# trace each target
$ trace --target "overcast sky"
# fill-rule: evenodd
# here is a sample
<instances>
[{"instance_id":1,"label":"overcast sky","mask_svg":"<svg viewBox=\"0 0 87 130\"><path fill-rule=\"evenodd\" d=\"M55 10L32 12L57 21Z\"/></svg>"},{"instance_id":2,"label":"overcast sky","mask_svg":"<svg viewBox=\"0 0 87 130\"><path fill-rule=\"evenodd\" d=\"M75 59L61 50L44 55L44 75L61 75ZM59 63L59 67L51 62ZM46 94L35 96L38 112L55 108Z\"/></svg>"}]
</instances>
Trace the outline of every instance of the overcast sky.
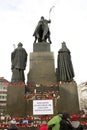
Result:
<instances>
[{"instance_id":1,"label":"overcast sky","mask_svg":"<svg viewBox=\"0 0 87 130\"><path fill-rule=\"evenodd\" d=\"M67 46L71 52L71 55L75 76L74 78L78 85L79 83L87 81L87 0L0 0L0 62L0 77L3 77L9 81L11 81L11 74L12 76L11 67L11 53L14 49L14 43L16 48L19 42L23 42L23 46L26 50L28 54L28 58L27 65L25 73L25 77L27 77L27 73L29 72L29 56L30 52L33 52L33 47L34 37L32 36L35 28L41 16L43 16L47 19L49 19L49 11L52 6L55 6L51 12L50 15L51 22L50 26L52 44L51 47L51 51L54 52L55 64L55 68L57 65L57 57L58 51L61 47L61 42L65 41Z\"/></svg>"}]
</instances>

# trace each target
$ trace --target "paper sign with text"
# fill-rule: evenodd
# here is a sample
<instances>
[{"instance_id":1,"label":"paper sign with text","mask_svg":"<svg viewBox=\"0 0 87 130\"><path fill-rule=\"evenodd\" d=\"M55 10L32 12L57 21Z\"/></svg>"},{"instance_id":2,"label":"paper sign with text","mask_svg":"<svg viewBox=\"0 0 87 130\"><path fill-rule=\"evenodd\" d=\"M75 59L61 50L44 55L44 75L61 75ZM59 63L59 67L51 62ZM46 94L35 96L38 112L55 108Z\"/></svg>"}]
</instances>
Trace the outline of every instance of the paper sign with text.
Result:
<instances>
[{"instance_id":1,"label":"paper sign with text","mask_svg":"<svg viewBox=\"0 0 87 130\"><path fill-rule=\"evenodd\" d=\"M33 115L44 115L53 114L53 100L33 100Z\"/></svg>"}]
</instances>

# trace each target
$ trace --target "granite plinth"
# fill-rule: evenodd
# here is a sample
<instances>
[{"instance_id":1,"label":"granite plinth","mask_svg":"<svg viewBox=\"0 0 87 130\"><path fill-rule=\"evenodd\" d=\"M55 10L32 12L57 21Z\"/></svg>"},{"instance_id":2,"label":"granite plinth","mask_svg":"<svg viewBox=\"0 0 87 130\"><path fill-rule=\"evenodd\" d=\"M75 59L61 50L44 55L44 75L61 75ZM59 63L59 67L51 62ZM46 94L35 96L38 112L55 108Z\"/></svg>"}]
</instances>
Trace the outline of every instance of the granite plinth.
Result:
<instances>
[{"instance_id":1,"label":"granite plinth","mask_svg":"<svg viewBox=\"0 0 87 130\"><path fill-rule=\"evenodd\" d=\"M34 43L33 46L33 52L50 52L50 43L44 42L37 42L39 43Z\"/></svg>"},{"instance_id":2,"label":"granite plinth","mask_svg":"<svg viewBox=\"0 0 87 130\"><path fill-rule=\"evenodd\" d=\"M36 84L44 84L42 85L47 84L52 84L56 83L56 76L55 71L54 60L54 56L53 52L44 52L46 53L42 52L32 52L34 53L30 53L30 68L28 76L28 83L35 85Z\"/></svg>"},{"instance_id":3,"label":"granite plinth","mask_svg":"<svg viewBox=\"0 0 87 130\"><path fill-rule=\"evenodd\" d=\"M24 117L26 113L25 114L26 110L25 109L26 105L26 101L24 97L25 95L25 86L8 86L7 93L7 113L13 117L15 116Z\"/></svg>"},{"instance_id":4,"label":"granite plinth","mask_svg":"<svg viewBox=\"0 0 87 130\"><path fill-rule=\"evenodd\" d=\"M71 114L78 114L79 112L79 104L78 95L77 86L76 82L72 81L73 82L62 83L59 87L59 92L60 98L58 100L58 111L61 112L67 112Z\"/></svg>"}]
</instances>

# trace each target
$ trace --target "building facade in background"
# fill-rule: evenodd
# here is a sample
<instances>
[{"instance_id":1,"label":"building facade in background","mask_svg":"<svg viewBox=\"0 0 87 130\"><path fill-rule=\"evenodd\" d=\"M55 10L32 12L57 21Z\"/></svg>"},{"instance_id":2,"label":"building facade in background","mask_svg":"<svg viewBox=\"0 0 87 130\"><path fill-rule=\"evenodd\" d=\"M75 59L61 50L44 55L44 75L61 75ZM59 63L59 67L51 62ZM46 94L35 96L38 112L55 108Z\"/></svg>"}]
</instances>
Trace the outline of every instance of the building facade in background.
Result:
<instances>
[{"instance_id":1,"label":"building facade in background","mask_svg":"<svg viewBox=\"0 0 87 130\"><path fill-rule=\"evenodd\" d=\"M9 80L8 82L5 78L4 80L4 77L0 77L0 113L4 113L6 111L7 99L7 88L9 84Z\"/></svg>"},{"instance_id":2,"label":"building facade in background","mask_svg":"<svg viewBox=\"0 0 87 130\"><path fill-rule=\"evenodd\" d=\"M81 83L79 86L78 84L78 88L79 102L80 110L84 110L87 114L87 82L85 82Z\"/></svg>"}]
</instances>

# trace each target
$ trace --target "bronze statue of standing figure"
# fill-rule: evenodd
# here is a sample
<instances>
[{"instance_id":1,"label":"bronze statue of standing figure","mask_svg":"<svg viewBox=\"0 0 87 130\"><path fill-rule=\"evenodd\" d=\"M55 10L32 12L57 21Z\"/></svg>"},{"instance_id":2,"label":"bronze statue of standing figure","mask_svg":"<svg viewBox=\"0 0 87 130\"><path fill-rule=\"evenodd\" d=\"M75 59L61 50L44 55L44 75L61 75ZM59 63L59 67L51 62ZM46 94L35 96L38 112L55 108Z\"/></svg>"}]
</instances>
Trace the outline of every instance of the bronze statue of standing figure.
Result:
<instances>
[{"instance_id":1,"label":"bronze statue of standing figure","mask_svg":"<svg viewBox=\"0 0 87 130\"><path fill-rule=\"evenodd\" d=\"M58 81L70 82L73 81L74 76L74 72L73 65L71 60L71 56L70 51L67 47L65 42L62 42L62 46L60 50L59 48L58 54L57 65L57 77Z\"/></svg>"},{"instance_id":2,"label":"bronze statue of standing figure","mask_svg":"<svg viewBox=\"0 0 87 130\"><path fill-rule=\"evenodd\" d=\"M12 77L11 82L14 83L25 82L25 80L24 71L26 67L27 57L27 53L23 47L22 48L23 44L21 42L17 45L19 46L11 53L11 57L12 67L11 66L12 72Z\"/></svg>"},{"instance_id":3,"label":"bronze statue of standing figure","mask_svg":"<svg viewBox=\"0 0 87 130\"><path fill-rule=\"evenodd\" d=\"M38 23L38 25L37 25L35 30L33 36L35 36L35 41L34 42L35 44L38 39L38 42L44 42L42 41L47 42L47 40L48 38L48 42L51 44L52 43L50 37L50 30L48 24L51 23L51 20L48 20L44 19L43 15Z\"/></svg>"}]
</instances>

